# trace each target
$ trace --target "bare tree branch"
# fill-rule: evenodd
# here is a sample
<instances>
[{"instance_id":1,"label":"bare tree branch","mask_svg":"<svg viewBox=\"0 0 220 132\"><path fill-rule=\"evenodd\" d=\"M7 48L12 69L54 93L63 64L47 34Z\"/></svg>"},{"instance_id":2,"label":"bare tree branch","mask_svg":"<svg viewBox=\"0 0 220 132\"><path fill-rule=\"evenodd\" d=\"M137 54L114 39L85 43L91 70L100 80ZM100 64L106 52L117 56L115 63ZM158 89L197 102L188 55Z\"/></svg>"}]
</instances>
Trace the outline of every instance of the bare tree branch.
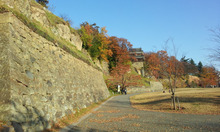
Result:
<instances>
[{"instance_id":1,"label":"bare tree branch","mask_svg":"<svg viewBox=\"0 0 220 132\"><path fill-rule=\"evenodd\" d=\"M211 54L209 56L210 60L214 61L219 63L220 61L220 27L215 28L217 29L212 29L208 30L212 33L211 36L211 40L217 44L217 46L216 44L213 48L209 48L209 49L211 52Z\"/></svg>"}]
</instances>

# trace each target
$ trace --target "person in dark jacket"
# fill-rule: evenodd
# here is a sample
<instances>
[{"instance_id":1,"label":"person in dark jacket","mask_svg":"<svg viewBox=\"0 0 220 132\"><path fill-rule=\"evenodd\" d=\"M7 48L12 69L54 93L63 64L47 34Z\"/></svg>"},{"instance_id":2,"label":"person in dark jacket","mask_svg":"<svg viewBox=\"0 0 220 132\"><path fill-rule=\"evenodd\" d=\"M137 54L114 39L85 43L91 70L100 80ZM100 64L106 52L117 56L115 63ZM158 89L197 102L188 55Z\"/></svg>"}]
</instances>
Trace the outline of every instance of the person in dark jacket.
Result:
<instances>
[{"instance_id":1,"label":"person in dark jacket","mask_svg":"<svg viewBox=\"0 0 220 132\"><path fill-rule=\"evenodd\" d=\"M125 96L127 94L127 90L125 86L124 90Z\"/></svg>"}]
</instances>

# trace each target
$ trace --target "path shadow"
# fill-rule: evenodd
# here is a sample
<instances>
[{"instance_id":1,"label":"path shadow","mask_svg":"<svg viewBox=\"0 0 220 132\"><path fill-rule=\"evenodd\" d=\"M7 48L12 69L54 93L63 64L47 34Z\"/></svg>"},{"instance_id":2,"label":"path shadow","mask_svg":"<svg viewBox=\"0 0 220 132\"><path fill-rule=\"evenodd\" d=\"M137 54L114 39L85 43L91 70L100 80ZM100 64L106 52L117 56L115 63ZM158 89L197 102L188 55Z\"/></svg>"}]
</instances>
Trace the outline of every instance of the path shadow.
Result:
<instances>
[{"instance_id":1,"label":"path shadow","mask_svg":"<svg viewBox=\"0 0 220 132\"><path fill-rule=\"evenodd\" d=\"M181 103L210 103L216 105L220 105L220 98L204 98L188 97L180 97L179 100ZM136 104L140 105L153 104L157 104L165 102L170 102L171 100L169 97L168 99L164 99L153 101L141 103L133 103Z\"/></svg>"},{"instance_id":2,"label":"path shadow","mask_svg":"<svg viewBox=\"0 0 220 132\"><path fill-rule=\"evenodd\" d=\"M108 132L106 131L92 128L83 128L76 126L70 126L66 128L65 128L59 131L62 132Z\"/></svg>"},{"instance_id":3,"label":"path shadow","mask_svg":"<svg viewBox=\"0 0 220 132\"><path fill-rule=\"evenodd\" d=\"M24 109L26 109L26 112L22 111L21 110L17 103L16 103L12 101L11 103L16 112L17 113L12 113L14 114L10 120L11 121L9 121L15 132L33 131L40 131L44 129L48 128L49 124L49 121L45 119L38 109L34 106L28 107L23 105ZM36 116L37 114L37 118ZM6 129L8 129L7 127Z\"/></svg>"}]
</instances>

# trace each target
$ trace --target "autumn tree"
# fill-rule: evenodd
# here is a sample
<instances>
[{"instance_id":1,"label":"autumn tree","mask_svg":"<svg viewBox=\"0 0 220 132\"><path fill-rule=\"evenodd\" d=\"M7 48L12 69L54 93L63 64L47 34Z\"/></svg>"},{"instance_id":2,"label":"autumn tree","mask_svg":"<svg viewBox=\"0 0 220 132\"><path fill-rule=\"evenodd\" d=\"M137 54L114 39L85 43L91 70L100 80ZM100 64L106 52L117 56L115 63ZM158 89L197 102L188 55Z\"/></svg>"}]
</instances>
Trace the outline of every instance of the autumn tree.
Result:
<instances>
[{"instance_id":1,"label":"autumn tree","mask_svg":"<svg viewBox=\"0 0 220 132\"><path fill-rule=\"evenodd\" d=\"M99 33L99 38L101 42L98 48L99 48L99 57L98 55L99 60L104 60L108 62L108 57L111 57L113 54L112 50L110 48L110 42L111 44L110 38L107 34L107 32L106 27L102 27L101 30L100 35Z\"/></svg>"},{"instance_id":2,"label":"autumn tree","mask_svg":"<svg viewBox=\"0 0 220 132\"><path fill-rule=\"evenodd\" d=\"M152 76L153 76L158 80L161 76L160 72L161 68L160 70L161 66L161 59L159 55L161 51L156 52L158 53L145 53L145 65L147 65L147 67L145 67L148 73Z\"/></svg>"},{"instance_id":3,"label":"autumn tree","mask_svg":"<svg viewBox=\"0 0 220 132\"><path fill-rule=\"evenodd\" d=\"M95 36L97 36L98 32L99 33L98 29L99 27L94 24L91 25L87 22L85 22L81 24L80 27L81 27L78 31L78 32L80 35L82 42L83 42L82 47L87 50L92 46L92 42Z\"/></svg>"},{"instance_id":4,"label":"autumn tree","mask_svg":"<svg viewBox=\"0 0 220 132\"><path fill-rule=\"evenodd\" d=\"M184 56L180 59L180 63L181 62L183 66L184 74L185 76L190 75L197 75L198 71L197 67L193 59L191 58L192 59L188 58L187 58Z\"/></svg>"},{"instance_id":5,"label":"autumn tree","mask_svg":"<svg viewBox=\"0 0 220 132\"><path fill-rule=\"evenodd\" d=\"M129 55L129 48L133 47L132 46L132 44L126 39L122 38L118 38L114 36L113 36L109 38L110 41L109 48L112 52L112 56L110 56L108 57L109 63L109 67L111 71L114 68L112 67L116 67L118 63L124 63L122 64L128 63L132 60L129 59L131 59Z\"/></svg>"},{"instance_id":6,"label":"autumn tree","mask_svg":"<svg viewBox=\"0 0 220 132\"><path fill-rule=\"evenodd\" d=\"M138 83L141 79L140 75L136 75L131 73L131 69L130 64L126 64L118 63L116 67L113 67L113 71L112 69L111 74L114 78L114 83L116 84L120 84L122 88L124 88L128 86L137 85L138 85Z\"/></svg>"},{"instance_id":7,"label":"autumn tree","mask_svg":"<svg viewBox=\"0 0 220 132\"><path fill-rule=\"evenodd\" d=\"M47 4L49 3L49 0L36 0L38 3L47 8L48 8Z\"/></svg>"},{"instance_id":8,"label":"autumn tree","mask_svg":"<svg viewBox=\"0 0 220 132\"><path fill-rule=\"evenodd\" d=\"M182 63L178 61L176 57L177 57L178 51L175 46L174 41L173 43L173 39L168 39L165 44L166 45L170 42L172 43L173 51L173 55L171 56L168 55L167 51L168 47L165 47L166 50L163 53L165 57L164 62L162 67L162 71L164 75L169 81L169 87L171 90L171 99L173 103L173 109L176 110L176 103L175 99L176 99L175 93L176 89L176 85L178 78L180 78L183 74L184 72Z\"/></svg>"},{"instance_id":9,"label":"autumn tree","mask_svg":"<svg viewBox=\"0 0 220 132\"><path fill-rule=\"evenodd\" d=\"M167 57L169 58L164 62L162 70L165 77L166 76L168 78L169 82L169 87L171 90L171 94L172 94L171 98L173 103L173 107L174 111L176 109L175 94L177 79L181 77L183 74L183 68L182 63L177 60L175 56L169 56L171 57Z\"/></svg>"},{"instance_id":10,"label":"autumn tree","mask_svg":"<svg viewBox=\"0 0 220 132\"><path fill-rule=\"evenodd\" d=\"M173 39L168 39L165 43L165 45L164 50L160 51L159 53L159 57L161 62L160 71L163 77L163 78L167 78L169 80L168 83L169 87L171 90L171 99L173 103L172 102L174 111L176 108L176 100L175 102L176 97L175 94L177 81L183 74L183 67L182 63L177 60L176 58L178 51L175 46ZM173 55L171 56L169 56L167 52L168 50L168 43L171 42L173 47Z\"/></svg>"},{"instance_id":11,"label":"autumn tree","mask_svg":"<svg viewBox=\"0 0 220 132\"><path fill-rule=\"evenodd\" d=\"M81 37L81 39L83 43L82 47L88 51L90 55L93 59L94 60L96 59L108 61L108 56L110 56L112 55L112 51L109 49L109 45L111 41L109 40L109 36L107 35L107 31L105 27L103 27L100 29L95 23L90 25L88 22L85 22L81 24L81 28L78 31Z\"/></svg>"},{"instance_id":12,"label":"autumn tree","mask_svg":"<svg viewBox=\"0 0 220 132\"><path fill-rule=\"evenodd\" d=\"M129 54L129 49L130 47L131 49L132 45L127 39L122 38L118 38L113 36L114 37L110 37L110 42L111 40L109 47L113 53L112 56L109 56L109 66L111 71L111 75L113 78L111 79L112 85L116 85L120 84L122 88L124 88L128 86L141 84L140 79L141 81L141 76L136 74L132 73L131 66L131 58Z\"/></svg>"},{"instance_id":13,"label":"autumn tree","mask_svg":"<svg viewBox=\"0 0 220 132\"><path fill-rule=\"evenodd\" d=\"M162 50L155 53L148 54L146 55L145 53L145 59L147 62L148 66L148 70L151 75L156 77L158 80L159 81L162 79L168 79L168 86L171 90L172 96L173 101L174 99L174 105L172 106L175 106L175 90L177 81L177 79L181 77L183 73L183 67L182 63L177 60L175 56L169 56L167 52L163 50ZM176 109L175 107L173 108Z\"/></svg>"},{"instance_id":14,"label":"autumn tree","mask_svg":"<svg viewBox=\"0 0 220 132\"><path fill-rule=\"evenodd\" d=\"M118 83L116 84L121 84L122 88L133 84L137 82L134 80L140 80L139 76L130 73L131 69L131 59L128 52L132 45L127 39L114 37L110 37L107 35L107 31L105 27L101 28L100 28L95 24L90 24L87 22L85 22L80 25L81 27L78 31L79 34L83 43L83 48L87 50L94 61L96 59L108 61L109 63L109 68L111 72L112 78L109 80L107 80L107 85L111 84L108 82Z\"/></svg>"},{"instance_id":15,"label":"autumn tree","mask_svg":"<svg viewBox=\"0 0 220 132\"><path fill-rule=\"evenodd\" d=\"M217 86L218 84L218 74L214 67L205 66L207 67L203 67L201 77L201 83L203 87L212 86Z\"/></svg>"}]
</instances>

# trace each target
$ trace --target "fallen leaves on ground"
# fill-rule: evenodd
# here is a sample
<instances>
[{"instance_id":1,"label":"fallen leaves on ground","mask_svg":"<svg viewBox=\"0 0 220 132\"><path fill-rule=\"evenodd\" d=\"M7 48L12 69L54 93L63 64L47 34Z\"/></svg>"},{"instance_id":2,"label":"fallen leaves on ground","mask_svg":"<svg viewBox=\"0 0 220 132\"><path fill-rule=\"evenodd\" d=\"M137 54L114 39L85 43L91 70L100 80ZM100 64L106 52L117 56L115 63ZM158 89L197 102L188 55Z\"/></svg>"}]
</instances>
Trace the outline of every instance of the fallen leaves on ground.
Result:
<instances>
[{"instance_id":1,"label":"fallen leaves on ground","mask_svg":"<svg viewBox=\"0 0 220 132\"><path fill-rule=\"evenodd\" d=\"M103 117L105 115L101 114L97 114L96 116L99 117Z\"/></svg>"},{"instance_id":2,"label":"fallen leaves on ground","mask_svg":"<svg viewBox=\"0 0 220 132\"><path fill-rule=\"evenodd\" d=\"M131 126L138 127L142 126L141 125L137 123L135 123Z\"/></svg>"},{"instance_id":3,"label":"fallen leaves on ground","mask_svg":"<svg viewBox=\"0 0 220 132\"><path fill-rule=\"evenodd\" d=\"M125 115L120 117L114 117L107 120L95 119L91 119L88 121L92 122L101 123L116 122L122 121L122 120L130 118L128 119L136 119L141 118L139 116L132 114L127 114L129 115Z\"/></svg>"},{"instance_id":4,"label":"fallen leaves on ground","mask_svg":"<svg viewBox=\"0 0 220 132\"><path fill-rule=\"evenodd\" d=\"M119 113L121 111L119 110L110 110L108 111L98 111L92 112L96 114L99 113Z\"/></svg>"}]
</instances>

